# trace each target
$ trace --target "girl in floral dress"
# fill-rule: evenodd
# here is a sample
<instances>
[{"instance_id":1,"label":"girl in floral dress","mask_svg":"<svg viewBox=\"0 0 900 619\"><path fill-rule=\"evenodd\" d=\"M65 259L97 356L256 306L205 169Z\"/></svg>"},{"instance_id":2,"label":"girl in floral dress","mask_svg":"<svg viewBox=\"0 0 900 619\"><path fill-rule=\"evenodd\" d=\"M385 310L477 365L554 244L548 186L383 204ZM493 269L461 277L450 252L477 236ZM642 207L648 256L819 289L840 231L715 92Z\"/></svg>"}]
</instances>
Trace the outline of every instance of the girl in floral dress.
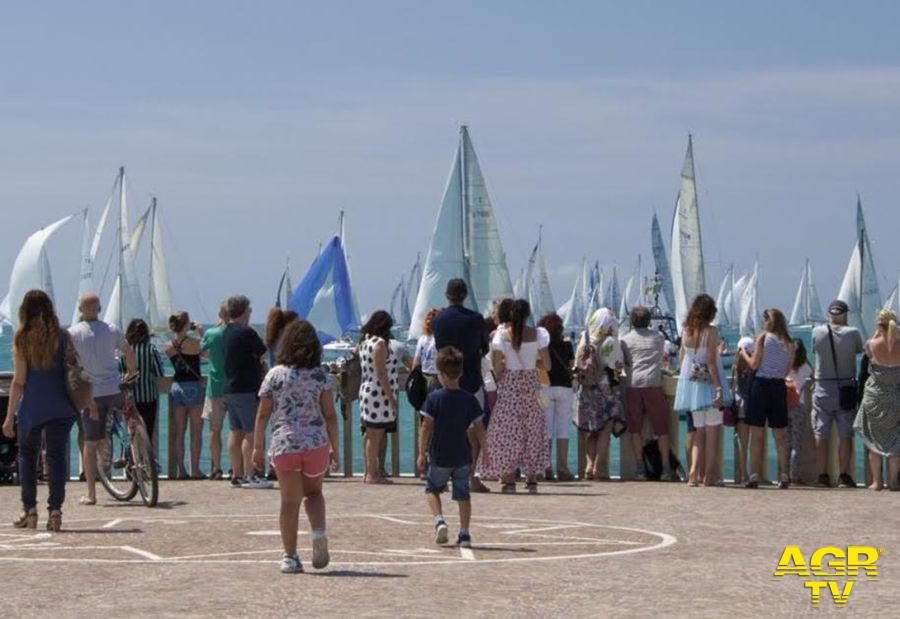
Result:
<instances>
[{"instance_id":1,"label":"girl in floral dress","mask_svg":"<svg viewBox=\"0 0 900 619\"><path fill-rule=\"evenodd\" d=\"M313 568L320 569L328 565L329 557L325 525L325 501L322 492L323 477L330 464L336 464L337 442L337 425L334 407L334 379L321 365L322 350L315 328L307 321L299 320L289 323L284 329L276 365L266 375L259 392L260 402L255 426L253 460L259 469L264 465L263 440L270 415L274 420L268 456L277 474L281 494L280 527L284 551L281 566L282 573L296 573L304 571L297 553L299 508L304 499L311 530Z\"/></svg>"}]
</instances>

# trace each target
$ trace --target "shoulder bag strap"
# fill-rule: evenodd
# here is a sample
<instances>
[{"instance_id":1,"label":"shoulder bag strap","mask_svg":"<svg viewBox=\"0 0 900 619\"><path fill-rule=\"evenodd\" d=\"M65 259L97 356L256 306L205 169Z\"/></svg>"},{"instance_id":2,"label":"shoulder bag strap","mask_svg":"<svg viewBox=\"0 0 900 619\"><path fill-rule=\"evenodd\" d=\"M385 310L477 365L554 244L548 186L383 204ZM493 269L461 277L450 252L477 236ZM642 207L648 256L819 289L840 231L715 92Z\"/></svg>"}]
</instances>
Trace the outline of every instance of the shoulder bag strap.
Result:
<instances>
[{"instance_id":1,"label":"shoulder bag strap","mask_svg":"<svg viewBox=\"0 0 900 619\"><path fill-rule=\"evenodd\" d=\"M830 347L833 361L835 376L833 380L840 381L836 352L832 328L829 323L827 326L830 344Z\"/></svg>"}]
</instances>

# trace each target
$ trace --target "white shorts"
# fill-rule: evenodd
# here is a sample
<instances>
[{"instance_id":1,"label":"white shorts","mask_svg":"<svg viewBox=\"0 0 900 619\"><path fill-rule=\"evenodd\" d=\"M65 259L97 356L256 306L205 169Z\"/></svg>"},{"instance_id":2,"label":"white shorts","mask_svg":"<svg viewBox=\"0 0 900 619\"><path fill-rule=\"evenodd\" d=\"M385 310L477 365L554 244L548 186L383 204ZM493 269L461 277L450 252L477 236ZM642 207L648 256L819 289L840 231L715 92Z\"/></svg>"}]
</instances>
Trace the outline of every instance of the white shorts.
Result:
<instances>
[{"instance_id":1,"label":"white shorts","mask_svg":"<svg viewBox=\"0 0 900 619\"><path fill-rule=\"evenodd\" d=\"M711 408L692 412L693 423L695 428L721 426L723 423L723 411L717 408Z\"/></svg>"},{"instance_id":2,"label":"white shorts","mask_svg":"<svg viewBox=\"0 0 900 619\"><path fill-rule=\"evenodd\" d=\"M546 403L544 410L546 423L547 438L551 440L558 438L568 438L574 414L574 394L573 389L566 387L553 386L542 388Z\"/></svg>"}]
</instances>

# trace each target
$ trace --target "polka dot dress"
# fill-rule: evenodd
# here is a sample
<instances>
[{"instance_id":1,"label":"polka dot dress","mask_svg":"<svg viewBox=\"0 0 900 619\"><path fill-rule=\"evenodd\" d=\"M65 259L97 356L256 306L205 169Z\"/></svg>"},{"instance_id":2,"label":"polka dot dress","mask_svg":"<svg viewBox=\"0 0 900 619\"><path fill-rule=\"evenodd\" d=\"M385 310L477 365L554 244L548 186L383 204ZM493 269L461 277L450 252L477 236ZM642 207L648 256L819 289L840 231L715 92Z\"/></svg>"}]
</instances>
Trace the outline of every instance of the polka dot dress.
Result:
<instances>
[{"instance_id":1,"label":"polka dot dress","mask_svg":"<svg viewBox=\"0 0 900 619\"><path fill-rule=\"evenodd\" d=\"M398 362L395 353L383 339L376 337L367 337L360 346L360 358L362 374L362 380L359 397L361 421L365 424L389 424L396 421L396 412L390 408L388 397L381 387L375 367L375 348L378 343L384 343L388 350L388 354L386 362L389 383L395 399L399 390L399 383Z\"/></svg>"}]
</instances>

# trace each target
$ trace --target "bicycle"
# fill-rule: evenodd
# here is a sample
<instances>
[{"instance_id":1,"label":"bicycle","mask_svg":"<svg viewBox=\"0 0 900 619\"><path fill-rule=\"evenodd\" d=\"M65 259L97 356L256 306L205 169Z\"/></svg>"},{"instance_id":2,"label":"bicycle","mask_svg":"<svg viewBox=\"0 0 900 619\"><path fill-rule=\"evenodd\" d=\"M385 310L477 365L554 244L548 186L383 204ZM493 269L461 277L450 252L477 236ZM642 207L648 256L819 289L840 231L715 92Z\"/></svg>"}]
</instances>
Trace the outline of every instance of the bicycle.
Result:
<instances>
[{"instance_id":1,"label":"bicycle","mask_svg":"<svg viewBox=\"0 0 900 619\"><path fill-rule=\"evenodd\" d=\"M159 479L158 466L155 460L151 441L144 423L135 406L130 381L120 385L124 398L124 404L120 412L122 419L115 413L111 414L107 429L107 437L98 448L98 477L102 485L113 498L120 501L130 501L139 493L144 504L148 507L153 507L157 504Z\"/></svg>"}]
</instances>

